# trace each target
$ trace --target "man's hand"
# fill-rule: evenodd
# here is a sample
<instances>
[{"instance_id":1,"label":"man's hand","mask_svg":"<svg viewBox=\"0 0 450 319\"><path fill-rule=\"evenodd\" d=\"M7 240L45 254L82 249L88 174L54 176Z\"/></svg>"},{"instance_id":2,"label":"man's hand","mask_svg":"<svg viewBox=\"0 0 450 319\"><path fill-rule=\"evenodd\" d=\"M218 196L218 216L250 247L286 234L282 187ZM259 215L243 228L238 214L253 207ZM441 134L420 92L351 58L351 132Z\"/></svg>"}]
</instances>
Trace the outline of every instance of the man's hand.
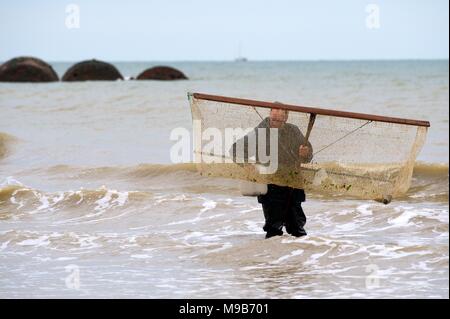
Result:
<instances>
[{"instance_id":1,"label":"man's hand","mask_svg":"<svg viewBox=\"0 0 450 319\"><path fill-rule=\"evenodd\" d=\"M308 146L304 145L300 145L299 150L299 154L300 158L304 159L308 159L311 155L311 150Z\"/></svg>"}]
</instances>

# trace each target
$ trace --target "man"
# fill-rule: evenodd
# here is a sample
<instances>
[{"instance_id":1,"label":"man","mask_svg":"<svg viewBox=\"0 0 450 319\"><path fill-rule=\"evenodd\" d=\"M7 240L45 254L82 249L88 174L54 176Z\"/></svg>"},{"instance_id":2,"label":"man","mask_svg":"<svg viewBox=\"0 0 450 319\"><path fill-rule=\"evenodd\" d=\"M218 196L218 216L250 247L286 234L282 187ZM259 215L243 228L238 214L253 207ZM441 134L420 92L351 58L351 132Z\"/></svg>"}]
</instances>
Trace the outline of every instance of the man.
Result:
<instances>
[{"instance_id":1,"label":"man","mask_svg":"<svg viewBox=\"0 0 450 319\"><path fill-rule=\"evenodd\" d=\"M306 217L300 204L305 201L305 194L303 189L296 189L291 187L269 184L267 188L267 193L263 195L258 195L258 202L262 204L265 220L265 224L263 228L266 232L266 238L283 235L282 227L285 226L288 233L297 237L305 236L307 234L304 228L306 221ZM289 114L287 110L272 108L269 117L264 119L255 129L256 139L258 135L258 128L274 128L278 129L278 165L284 169L295 169L299 163L303 163L311 161L312 157L312 147L310 143L305 141L305 138L298 127L287 122ZM270 149L269 136L269 130L265 130L267 134L266 137L266 154L269 154ZM244 145L245 155L245 159L248 160L248 141ZM236 145L239 141L233 145L233 158L236 158Z\"/></svg>"}]
</instances>

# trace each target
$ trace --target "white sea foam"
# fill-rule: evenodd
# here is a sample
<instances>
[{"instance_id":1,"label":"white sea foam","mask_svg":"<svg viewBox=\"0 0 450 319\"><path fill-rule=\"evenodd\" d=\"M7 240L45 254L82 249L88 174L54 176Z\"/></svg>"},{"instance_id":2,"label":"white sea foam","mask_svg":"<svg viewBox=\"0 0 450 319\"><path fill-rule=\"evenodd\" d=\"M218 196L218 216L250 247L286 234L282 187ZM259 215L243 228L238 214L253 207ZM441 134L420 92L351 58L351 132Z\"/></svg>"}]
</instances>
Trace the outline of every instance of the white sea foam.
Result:
<instances>
[{"instance_id":1,"label":"white sea foam","mask_svg":"<svg viewBox=\"0 0 450 319\"><path fill-rule=\"evenodd\" d=\"M128 199L129 193L127 192L119 192L116 190L107 190L104 196L95 202L96 206L94 210L100 213L105 211L108 209L115 207L119 207L124 206ZM90 217L94 216L91 213Z\"/></svg>"},{"instance_id":2,"label":"white sea foam","mask_svg":"<svg viewBox=\"0 0 450 319\"><path fill-rule=\"evenodd\" d=\"M76 257L60 257L55 260L60 261L66 261L75 260L78 258Z\"/></svg>"},{"instance_id":3,"label":"white sea foam","mask_svg":"<svg viewBox=\"0 0 450 319\"><path fill-rule=\"evenodd\" d=\"M317 264L320 258L324 257L326 255L330 252L332 248L331 248L329 249L328 249L322 253L320 253L312 254L307 261L302 264L307 265Z\"/></svg>"},{"instance_id":4,"label":"white sea foam","mask_svg":"<svg viewBox=\"0 0 450 319\"><path fill-rule=\"evenodd\" d=\"M208 253L206 254L214 253L228 249L234 246L229 242L225 242L221 247L208 251Z\"/></svg>"},{"instance_id":5,"label":"white sea foam","mask_svg":"<svg viewBox=\"0 0 450 319\"><path fill-rule=\"evenodd\" d=\"M360 227L360 223L356 222L346 222L348 223L344 223L338 224L335 226L335 228L340 231L344 231L346 232L353 231L359 228Z\"/></svg>"},{"instance_id":6,"label":"white sea foam","mask_svg":"<svg viewBox=\"0 0 450 319\"><path fill-rule=\"evenodd\" d=\"M131 258L140 259L147 259L152 258L152 256L147 254L134 254L130 256Z\"/></svg>"},{"instance_id":7,"label":"white sea foam","mask_svg":"<svg viewBox=\"0 0 450 319\"><path fill-rule=\"evenodd\" d=\"M285 255L272 262L270 263L274 264L278 264L286 260L299 255L303 254L304 250L302 249L298 249L293 251L289 254L287 255Z\"/></svg>"},{"instance_id":8,"label":"white sea foam","mask_svg":"<svg viewBox=\"0 0 450 319\"><path fill-rule=\"evenodd\" d=\"M5 250L8 246L8 245L10 242L10 240L7 241L2 243L0 247L0 250Z\"/></svg>"},{"instance_id":9,"label":"white sea foam","mask_svg":"<svg viewBox=\"0 0 450 319\"><path fill-rule=\"evenodd\" d=\"M15 205L17 205L16 209L18 210L22 208L25 204L23 200L19 201L16 201L18 200L14 197L16 196L21 192L29 189L18 189L20 190L15 190L12 194L10 198L10 202Z\"/></svg>"},{"instance_id":10,"label":"white sea foam","mask_svg":"<svg viewBox=\"0 0 450 319\"><path fill-rule=\"evenodd\" d=\"M174 196L171 194L167 194L169 195L155 195L154 198L154 202L157 204L159 204L171 201L177 202L182 201L189 201L193 199L185 194L178 194Z\"/></svg>"},{"instance_id":11,"label":"white sea foam","mask_svg":"<svg viewBox=\"0 0 450 319\"><path fill-rule=\"evenodd\" d=\"M443 223L448 223L449 219L448 210L438 209L431 209L427 208L421 209L416 209L412 207L403 207L399 206L401 207L396 207L396 211L401 213L400 215L394 218L389 219L388 223L396 227L401 227L410 226L414 224L410 221L416 217L426 217L431 219L435 219Z\"/></svg>"},{"instance_id":12,"label":"white sea foam","mask_svg":"<svg viewBox=\"0 0 450 319\"><path fill-rule=\"evenodd\" d=\"M263 222L259 221L248 220L244 221L245 226L246 224L247 229L251 231L252 232L257 233L261 233L262 231Z\"/></svg>"},{"instance_id":13,"label":"white sea foam","mask_svg":"<svg viewBox=\"0 0 450 319\"><path fill-rule=\"evenodd\" d=\"M369 216L373 215L373 211L368 208L372 207L372 204L364 204L359 206L355 209L363 216Z\"/></svg>"},{"instance_id":14,"label":"white sea foam","mask_svg":"<svg viewBox=\"0 0 450 319\"><path fill-rule=\"evenodd\" d=\"M260 207L256 206L257 207L252 207L248 209L245 209L238 212L241 214L246 214L254 211L258 211L262 209Z\"/></svg>"},{"instance_id":15,"label":"white sea foam","mask_svg":"<svg viewBox=\"0 0 450 319\"><path fill-rule=\"evenodd\" d=\"M49 200L49 199L45 194L41 194L40 192L32 190L34 195L38 200L42 204L34 210L28 213L33 214L44 210L48 210L47 209L51 211L54 210L51 206Z\"/></svg>"},{"instance_id":16,"label":"white sea foam","mask_svg":"<svg viewBox=\"0 0 450 319\"><path fill-rule=\"evenodd\" d=\"M38 247L50 245L49 236L44 235L34 239L27 239L17 243L17 245L22 246L31 246Z\"/></svg>"},{"instance_id":17,"label":"white sea foam","mask_svg":"<svg viewBox=\"0 0 450 319\"><path fill-rule=\"evenodd\" d=\"M12 176L8 176L0 185L0 187L11 186L21 186L25 187L25 185L19 181L17 180Z\"/></svg>"},{"instance_id":18,"label":"white sea foam","mask_svg":"<svg viewBox=\"0 0 450 319\"><path fill-rule=\"evenodd\" d=\"M212 200L206 200L203 204L203 210L202 208L201 213L203 213L209 210L213 210L212 209L216 208L217 204L218 203Z\"/></svg>"},{"instance_id":19,"label":"white sea foam","mask_svg":"<svg viewBox=\"0 0 450 319\"><path fill-rule=\"evenodd\" d=\"M182 220L175 222L171 222L166 225L173 225L190 224L194 224L200 221L204 220L208 220L223 216L225 214L218 214L201 217L202 213L199 213L198 216L195 217L190 219Z\"/></svg>"}]
</instances>

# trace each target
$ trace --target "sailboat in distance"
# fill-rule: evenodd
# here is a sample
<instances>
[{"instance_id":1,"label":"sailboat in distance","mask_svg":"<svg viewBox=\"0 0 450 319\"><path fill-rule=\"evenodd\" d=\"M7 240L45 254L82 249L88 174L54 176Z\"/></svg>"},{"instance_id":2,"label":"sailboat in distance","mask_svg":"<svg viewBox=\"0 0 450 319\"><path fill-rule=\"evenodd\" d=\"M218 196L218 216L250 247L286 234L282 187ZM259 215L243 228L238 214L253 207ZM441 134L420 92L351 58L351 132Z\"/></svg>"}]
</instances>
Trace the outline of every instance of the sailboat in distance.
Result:
<instances>
[{"instance_id":1,"label":"sailboat in distance","mask_svg":"<svg viewBox=\"0 0 450 319\"><path fill-rule=\"evenodd\" d=\"M242 56L241 51L241 43L239 43L238 48L238 54L236 58L233 60L236 62L246 62L249 60L246 57Z\"/></svg>"}]
</instances>

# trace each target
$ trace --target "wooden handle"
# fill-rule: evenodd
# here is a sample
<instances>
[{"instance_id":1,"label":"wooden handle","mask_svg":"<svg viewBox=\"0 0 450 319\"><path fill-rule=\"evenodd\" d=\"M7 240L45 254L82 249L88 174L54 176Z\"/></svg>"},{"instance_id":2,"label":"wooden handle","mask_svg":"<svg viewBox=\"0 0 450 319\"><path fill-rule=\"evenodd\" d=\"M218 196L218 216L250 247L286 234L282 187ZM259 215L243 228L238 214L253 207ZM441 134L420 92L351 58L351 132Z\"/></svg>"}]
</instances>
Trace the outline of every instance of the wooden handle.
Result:
<instances>
[{"instance_id":1,"label":"wooden handle","mask_svg":"<svg viewBox=\"0 0 450 319\"><path fill-rule=\"evenodd\" d=\"M305 142L304 144L305 146L308 145L309 138L315 121L316 115L315 113L310 113L309 123L308 124L307 131L305 137Z\"/></svg>"}]
</instances>

